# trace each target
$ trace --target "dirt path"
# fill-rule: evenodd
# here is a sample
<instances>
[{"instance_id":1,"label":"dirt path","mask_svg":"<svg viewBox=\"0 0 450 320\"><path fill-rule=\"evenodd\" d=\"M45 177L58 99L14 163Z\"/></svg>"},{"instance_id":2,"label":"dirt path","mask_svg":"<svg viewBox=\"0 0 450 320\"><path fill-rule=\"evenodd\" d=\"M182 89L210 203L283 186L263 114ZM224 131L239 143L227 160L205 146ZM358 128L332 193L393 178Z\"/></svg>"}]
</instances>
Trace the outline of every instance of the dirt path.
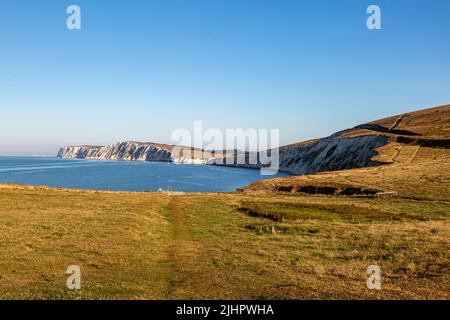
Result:
<instances>
[{"instance_id":1,"label":"dirt path","mask_svg":"<svg viewBox=\"0 0 450 320\"><path fill-rule=\"evenodd\" d=\"M400 155L402 147L402 146L398 147L395 147L395 153L391 160L393 163L397 163L398 162L397 160Z\"/></svg>"},{"instance_id":2,"label":"dirt path","mask_svg":"<svg viewBox=\"0 0 450 320\"><path fill-rule=\"evenodd\" d=\"M394 123L389 129L389 130L393 130L398 127L398 126L403 119L405 117L409 114L406 113L401 115L400 115Z\"/></svg>"},{"instance_id":3,"label":"dirt path","mask_svg":"<svg viewBox=\"0 0 450 320\"><path fill-rule=\"evenodd\" d=\"M411 158L409 159L408 164L411 164L412 162L415 158L417 154L420 149L420 147L422 146L418 145Z\"/></svg>"},{"instance_id":4,"label":"dirt path","mask_svg":"<svg viewBox=\"0 0 450 320\"><path fill-rule=\"evenodd\" d=\"M397 147L395 147L395 153L393 156L391 160L393 163L393 165L400 166L398 165L402 165L405 163L410 165L415 158L420 149L421 146L420 145L416 146L415 147L414 151L411 156L407 161L402 161L404 162L399 161L399 158L402 152L403 149L404 151L405 146L408 147L408 145L401 145Z\"/></svg>"},{"instance_id":5,"label":"dirt path","mask_svg":"<svg viewBox=\"0 0 450 320\"><path fill-rule=\"evenodd\" d=\"M403 114L398 117L394 123L389 129L390 130L394 130L400 123L404 118L404 117L408 115L408 113L404 114Z\"/></svg>"},{"instance_id":6,"label":"dirt path","mask_svg":"<svg viewBox=\"0 0 450 320\"><path fill-rule=\"evenodd\" d=\"M187 204L180 195L171 195L168 204L166 208L167 220L169 224L168 233L169 238L167 241L165 251L166 258L161 262L163 275L165 280L165 287L162 299L176 299L180 297L187 297L184 288L193 286L190 282L191 265L195 264L198 259L201 245L193 237L190 228L191 221L187 212L186 213Z\"/></svg>"}]
</instances>

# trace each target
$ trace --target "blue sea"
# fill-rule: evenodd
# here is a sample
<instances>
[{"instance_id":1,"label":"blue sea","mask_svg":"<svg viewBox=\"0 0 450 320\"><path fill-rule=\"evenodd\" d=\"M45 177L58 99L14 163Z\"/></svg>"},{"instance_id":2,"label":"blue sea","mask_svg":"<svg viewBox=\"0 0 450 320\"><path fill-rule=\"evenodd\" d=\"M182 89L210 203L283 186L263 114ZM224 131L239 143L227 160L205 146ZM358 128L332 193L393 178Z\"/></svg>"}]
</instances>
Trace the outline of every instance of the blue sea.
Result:
<instances>
[{"instance_id":1,"label":"blue sea","mask_svg":"<svg viewBox=\"0 0 450 320\"><path fill-rule=\"evenodd\" d=\"M95 160L61 159L53 157L0 157L0 183L8 183L55 187L100 190L123 191L154 191L158 189L189 192L216 192L233 191L240 187L245 186L256 181L276 177L286 176L286 174L280 173L274 176L261 176L260 170L201 165L190 165L156 162L99 161Z\"/></svg>"}]
</instances>

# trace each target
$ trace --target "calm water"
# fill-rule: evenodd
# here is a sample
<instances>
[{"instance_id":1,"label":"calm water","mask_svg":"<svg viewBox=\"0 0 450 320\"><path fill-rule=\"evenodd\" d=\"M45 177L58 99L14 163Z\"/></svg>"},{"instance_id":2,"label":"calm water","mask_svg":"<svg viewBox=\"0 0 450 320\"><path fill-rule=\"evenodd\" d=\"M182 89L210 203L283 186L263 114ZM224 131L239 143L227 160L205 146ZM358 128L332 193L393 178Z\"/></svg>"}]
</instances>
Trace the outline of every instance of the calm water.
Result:
<instances>
[{"instance_id":1,"label":"calm water","mask_svg":"<svg viewBox=\"0 0 450 320\"><path fill-rule=\"evenodd\" d=\"M103 190L137 191L165 189L170 188L175 191L200 192L231 191L259 180L275 177L285 176L285 174L279 174L275 176L261 176L259 170L206 166L186 165L167 163L81 160L71 159L60 159L49 157L0 157L0 183L10 183L57 187Z\"/></svg>"}]
</instances>

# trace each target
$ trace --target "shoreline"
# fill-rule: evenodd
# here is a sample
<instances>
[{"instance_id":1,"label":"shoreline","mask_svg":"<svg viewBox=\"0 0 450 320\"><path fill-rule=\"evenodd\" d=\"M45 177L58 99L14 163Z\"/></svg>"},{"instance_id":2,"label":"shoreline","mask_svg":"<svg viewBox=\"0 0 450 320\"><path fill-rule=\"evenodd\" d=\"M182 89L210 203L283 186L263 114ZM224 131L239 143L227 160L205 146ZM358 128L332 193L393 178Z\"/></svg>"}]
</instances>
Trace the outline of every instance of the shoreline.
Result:
<instances>
[{"instance_id":1,"label":"shoreline","mask_svg":"<svg viewBox=\"0 0 450 320\"><path fill-rule=\"evenodd\" d=\"M109 190L84 189L76 188L50 187L52 186L22 184L6 183L0 182L0 192L2 189L13 190L18 190L22 189L27 190L52 191L61 191L79 193L89 193L112 194L153 194L176 195L209 195L232 194L237 194L241 192L237 191L210 192L186 191L156 191L152 190L146 191L131 191Z\"/></svg>"}]
</instances>

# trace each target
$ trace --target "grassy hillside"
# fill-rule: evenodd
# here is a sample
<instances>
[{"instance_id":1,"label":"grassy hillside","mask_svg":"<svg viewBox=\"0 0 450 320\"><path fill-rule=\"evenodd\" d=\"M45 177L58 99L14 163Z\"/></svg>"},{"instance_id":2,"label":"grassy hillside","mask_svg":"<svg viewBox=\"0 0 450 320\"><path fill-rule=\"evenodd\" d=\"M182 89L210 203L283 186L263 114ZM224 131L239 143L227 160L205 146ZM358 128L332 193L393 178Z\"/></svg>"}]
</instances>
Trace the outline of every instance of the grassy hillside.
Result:
<instances>
[{"instance_id":1,"label":"grassy hillside","mask_svg":"<svg viewBox=\"0 0 450 320\"><path fill-rule=\"evenodd\" d=\"M339 197L265 193L255 194L230 193L226 194L175 194L94 192L27 187L3 186L0 190L0 235L0 299L194 299L211 298L266 299L324 299L449 298L450 285L449 201ZM380 265L383 273L382 291L367 290L366 285L366 268L372 264ZM82 272L82 291L74 292L66 289L66 267L80 264Z\"/></svg>"},{"instance_id":2,"label":"grassy hillside","mask_svg":"<svg viewBox=\"0 0 450 320\"><path fill-rule=\"evenodd\" d=\"M376 150L378 154L371 159L385 165L374 167L321 173L307 176L293 176L288 178L267 180L254 183L243 190L248 191L264 190L269 191L288 191L297 192L308 187L312 190L319 188L332 188L337 189L350 188L366 190L376 190L380 192L418 199L431 199L450 200L450 105L383 119L343 132L341 137L372 134L387 135L390 139L388 144ZM357 129L362 127L371 129Z\"/></svg>"},{"instance_id":3,"label":"grassy hillside","mask_svg":"<svg viewBox=\"0 0 450 320\"><path fill-rule=\"evenodd\" d=\"M421 110L394 116L378 120L364 124L343 132L341 136L354 136L364 134L385 134L391 136L407 136L425 139L450 139L450 131L449 127L450 123L450 105L445 105L443 106Z\"/></svg>"}]
</instances>

